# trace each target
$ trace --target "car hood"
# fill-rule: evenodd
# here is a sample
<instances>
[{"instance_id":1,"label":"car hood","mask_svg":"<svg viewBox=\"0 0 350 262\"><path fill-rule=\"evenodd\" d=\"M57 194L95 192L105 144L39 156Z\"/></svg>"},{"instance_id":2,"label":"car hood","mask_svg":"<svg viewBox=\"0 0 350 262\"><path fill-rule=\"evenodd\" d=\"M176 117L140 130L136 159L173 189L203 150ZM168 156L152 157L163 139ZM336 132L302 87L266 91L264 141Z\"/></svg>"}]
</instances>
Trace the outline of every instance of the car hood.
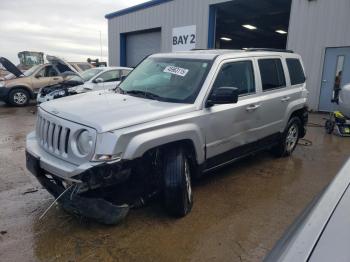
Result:
<instances>
[{"instance_id":1,"label":"car hood","mask_svg":"<svg viewBox=\"0 0 350 262\"><path fill-rule=\"evenodd\" d=\"M70 64L66 62L62 59L55 56L47 55L46 58L49 62L49 63L53 65L58 65L58 63L61 67L61 71L68 72L73 72L79 75L79 74Z\"/></svg>"},{"instance_id":2,"label":"car hood","mask_svg":"<svg viewBox=\"0 0 350 262\"><path fill-rule=\"evenodd\" d=\"M7 59L3 57L0 57L0 62L7 71L8 71L17 77L23 76L23 73L11 62Z\"/></svg>"},{"instance_id":3,"label":"car hood","mask_svg":"<svg viewBox=\"0 0 350 262\"><path fill-rule=\"evenodd\" d=\"M59 99L46 102L40 105L42 109L61 118L94 128L100 133L119 129L156 120L194 111L196 107L192 104L184 104L163 102L120 94L118 94L113 91L95 91L73 96L70 96Z\"/></svg>"}]
</instances>

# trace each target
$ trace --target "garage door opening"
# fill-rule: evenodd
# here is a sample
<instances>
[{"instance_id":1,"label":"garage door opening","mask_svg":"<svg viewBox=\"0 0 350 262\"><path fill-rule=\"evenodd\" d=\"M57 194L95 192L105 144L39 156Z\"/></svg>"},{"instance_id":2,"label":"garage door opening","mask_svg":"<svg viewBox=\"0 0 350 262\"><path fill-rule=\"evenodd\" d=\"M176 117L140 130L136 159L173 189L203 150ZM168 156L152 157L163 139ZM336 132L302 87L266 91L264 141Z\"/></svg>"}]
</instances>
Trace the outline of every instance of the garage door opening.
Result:
<instances>
[{"instance_id":1,"label":"garage door opening","mask_svg":"<svg viewBox=\"0 0 350 262\"><path fill-rule=\"evenodd\" d=\"M146 57L152 54L161 52L161 28L152 29L152 30L133 32L134 33L121 34L121 65L123 66L134 67Z\"/></svg>"},{"instance_id":2,"label":"garage door opening","mask_svg":"<svg viewBox=\"0 0 350 262\"><path fill-rule=\"evenodd\" d=\"M231 49L254 48L274 48L285 49L287 44L288 30L291 6L291 0L236 0L211 6L210 13L211 19L209 29L209 48Z\"/></svg>"}]
</instances>

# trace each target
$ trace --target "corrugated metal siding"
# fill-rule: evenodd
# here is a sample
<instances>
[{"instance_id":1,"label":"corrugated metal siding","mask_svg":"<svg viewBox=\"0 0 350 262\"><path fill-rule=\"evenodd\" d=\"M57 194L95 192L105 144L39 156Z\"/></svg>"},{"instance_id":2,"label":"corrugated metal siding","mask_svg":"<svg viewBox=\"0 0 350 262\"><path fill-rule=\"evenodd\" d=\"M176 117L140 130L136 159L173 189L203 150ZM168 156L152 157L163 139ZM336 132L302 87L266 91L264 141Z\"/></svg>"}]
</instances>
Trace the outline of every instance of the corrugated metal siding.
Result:
<instances>
[{"instance_id":1,"label":"corrugated metal siding","mask_svg":"<svg viewBox=\"0 0 350 262\"><path fill-rule=\"evenodd\" d=\"M293 0L292 5L291 15L288 40L288 48L293 50L302 56L308 77L308 88L310 92L309 99L310 107L316 111L318 108L319 100L325 50L328 47L333 47L350 46L350 0L316 0L310 2L306 0Z\"/></svg>"},{"instance_id":2,"label":"corrugated metal siding","mask_svg":"<svg viewBox=\"0 0 350 262\"><path fill-rule=\"evenodd\" d=\"M108 20L108 34L109 56L109 64L112 66L117 66L120 62L120 33L131 32L160 27L162 28L161 32L162 36L161 49L162 52L167 52L171 51L172 39L172 28L189 25L196 25L197 37L196 48L207 48L208 36L209 5L228 1L226 0L175 0L169 2L114 18Z\"/></svg>"}]
</instances>

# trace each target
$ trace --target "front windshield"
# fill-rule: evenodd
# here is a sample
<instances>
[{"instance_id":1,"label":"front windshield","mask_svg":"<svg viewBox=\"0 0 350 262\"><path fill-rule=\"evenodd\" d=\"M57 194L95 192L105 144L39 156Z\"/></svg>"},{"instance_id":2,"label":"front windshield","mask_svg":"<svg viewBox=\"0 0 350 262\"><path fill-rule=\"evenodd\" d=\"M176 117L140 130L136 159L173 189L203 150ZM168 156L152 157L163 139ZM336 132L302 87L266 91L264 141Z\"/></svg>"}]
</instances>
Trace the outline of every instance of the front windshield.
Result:
<instances>
[{"instance_id":1,"label":"front windshield","mask_svg":"<svg viewBox=\"0 0 350 262\"><path fill-rule=\"evenodd\" d=\"M103 69L93 68L88 70L87 70L82 73L81 72L81 77L82 77L84 81L88 81L98 74L103 71Z\"/></svg>"},{"instance_id":2,"label":"front windshield","mask_svg":"<svg viewBox=\"0 0 350 262\"><path fill-rule=\"evenodd\" d=\"M186 59L180 58L154 58L150 57L145 60L131 72L125 80L119 86L122 92L131 94L132 95L140 95L146 98L151 98L167 102L190 103L194 102L198 94L211 65L211 60Z\"/></svg>"}]
</instances>

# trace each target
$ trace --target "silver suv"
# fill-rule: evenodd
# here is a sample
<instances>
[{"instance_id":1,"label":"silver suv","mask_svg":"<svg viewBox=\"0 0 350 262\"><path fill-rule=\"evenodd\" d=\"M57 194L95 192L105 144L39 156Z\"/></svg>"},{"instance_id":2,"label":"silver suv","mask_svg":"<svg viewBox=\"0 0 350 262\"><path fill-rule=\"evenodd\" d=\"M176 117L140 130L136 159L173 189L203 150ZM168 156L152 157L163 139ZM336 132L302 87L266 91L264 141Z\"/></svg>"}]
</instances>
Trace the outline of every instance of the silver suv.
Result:
<instances>
[{"instance_id":1,"label":"silver suv","mask_svg":"<svg viewBox=\"0 0 350 262\"><path fill-rule=\"evenodd\" d=\"M48 102L40 105L37 118L36 131L27 135L26 148L27 167L50 193L55 196L66 210L109 224L116 223L127 214L130 208L138 206L155 195L162 196L167 212L180 218L190 212L193 202L191 182L205 173L229 164L238 159L263 149L269 149L277 156L290 156L301 138L305 135L308 116L307 109L307 93L304 72L300 56L288 51L251 49L247 50L206 50L150 55L114 90L106 92L92 92Z\"/></svg>"}]
</instances>

